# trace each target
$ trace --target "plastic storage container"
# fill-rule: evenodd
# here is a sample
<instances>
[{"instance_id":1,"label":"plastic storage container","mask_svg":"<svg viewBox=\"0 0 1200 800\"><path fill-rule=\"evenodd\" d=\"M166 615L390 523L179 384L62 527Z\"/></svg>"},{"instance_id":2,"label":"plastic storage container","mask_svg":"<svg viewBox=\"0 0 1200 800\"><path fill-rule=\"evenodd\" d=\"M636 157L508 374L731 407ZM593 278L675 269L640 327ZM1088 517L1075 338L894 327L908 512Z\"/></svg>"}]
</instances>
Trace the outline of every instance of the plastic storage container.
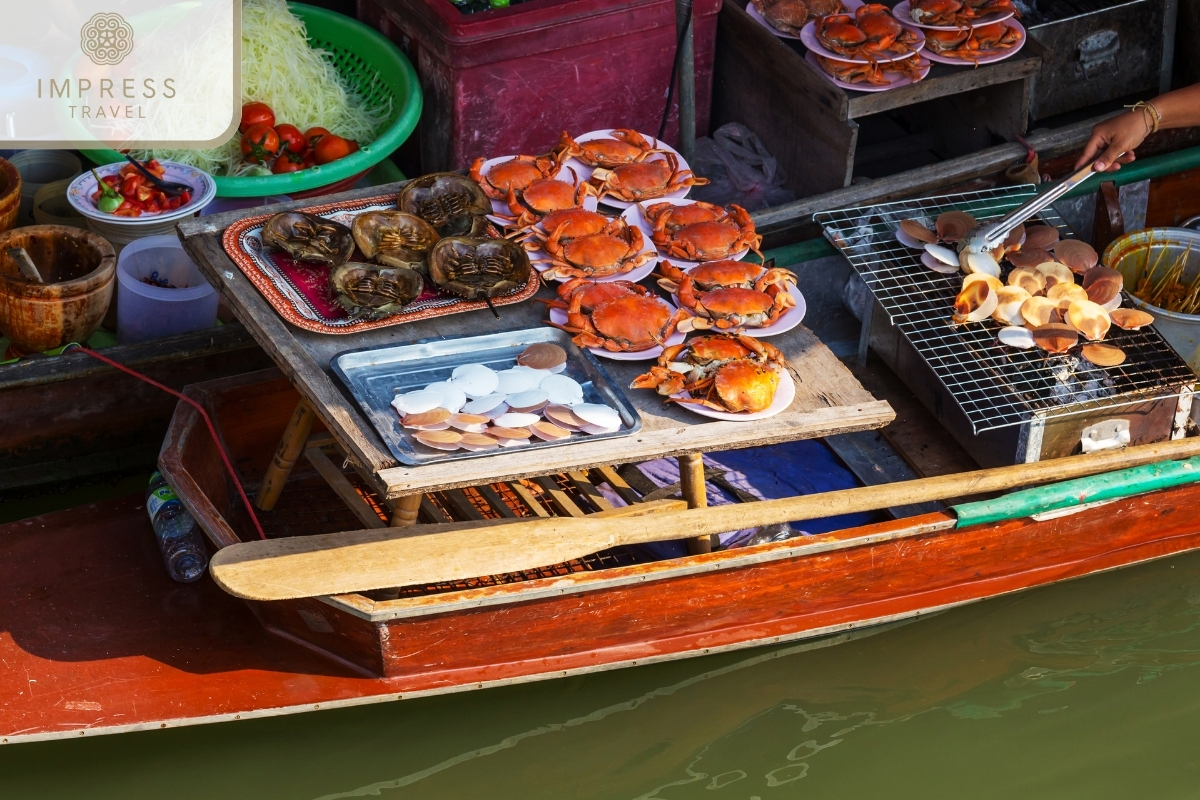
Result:
<instances>
[{"instance_id":1,"label":"plastic storage container","mask_svg":"<svg viewBox=\"0 0 1200 800\"><path fill-rule=\"evenodd\" d=\"M21 226L35 224L33 209L35 195L47 184L63 180L71 180L82 173L82 165L80 159L70 152L61 150L24 150L13 155L9 160L18 170L22 176L21 206L16 225Z\"/></svg>"},{"instance_id":2,"label":"plastic storage container","mask_svg":"<svg viewBox=\"0 0 1200 800\"><path fill-rule=\"evenodd\" d=\"M415 66L425 95L425 108L418 125L419 157L407 146L400 150L401 166L407 174L469 167L475 157L546 153L564 129L576 135L600 128L629 127L654 136L659 130L676 42L674 0L534 0L515 6L465 15L446 0L358 0L358 16L401 46ZM708 127L717 14L722 0L695 0L694 15L697 133L703 136ZM665 139L672 144L677 138L676 108Z\"/></svg>"},{"instance_id":3,"label":"plastic storage container","mask_svg":"<svg viewBox=\"0 0 1200 800\"><path fill-rule=\"evenodd\" d=\"M168 336L215 326L218 301L218 293L206 282L175 236L149 236L131 243L124 248L118 260L117 330L119 343L129 343ZM147 283L146 279L167 283L176 288L168 288Z\"/></svg>"}]
</instances>

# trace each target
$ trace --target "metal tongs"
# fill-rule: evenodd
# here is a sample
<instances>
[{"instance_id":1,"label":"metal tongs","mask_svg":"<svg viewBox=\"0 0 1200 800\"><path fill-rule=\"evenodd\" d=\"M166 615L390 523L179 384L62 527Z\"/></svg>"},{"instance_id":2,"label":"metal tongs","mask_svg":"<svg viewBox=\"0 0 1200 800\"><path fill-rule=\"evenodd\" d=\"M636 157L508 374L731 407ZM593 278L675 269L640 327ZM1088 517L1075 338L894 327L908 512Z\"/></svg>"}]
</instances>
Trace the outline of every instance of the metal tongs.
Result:
<instances>
[{"instance_id":1,"label":"metal tongs","mask_svg":"<svg viewBox=\"0 0 1200 800\"><path fill-rule=\"evenodd\" d=\"M966 235L960 244L959 251L978 253L991 251L1003 243L1007 237L1015 228L1034 216L1055 201L1088 179L1093 173L1093 164L1089 164L1056 185L1013 210L996 222L977 228Z\"/></svg>"}]
</instances>

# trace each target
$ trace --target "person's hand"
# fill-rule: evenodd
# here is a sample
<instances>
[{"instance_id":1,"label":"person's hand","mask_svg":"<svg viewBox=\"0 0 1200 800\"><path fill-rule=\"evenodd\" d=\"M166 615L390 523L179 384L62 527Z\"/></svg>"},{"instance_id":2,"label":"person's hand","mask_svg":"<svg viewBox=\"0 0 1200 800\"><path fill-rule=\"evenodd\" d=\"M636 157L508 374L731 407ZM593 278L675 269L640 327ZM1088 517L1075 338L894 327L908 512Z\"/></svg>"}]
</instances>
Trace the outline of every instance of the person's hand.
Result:
<instances>
[{"instance_id":1,"label":"person's hand","mask_svg":"<svg viewBox=\"0 0 1200 800\"><path fill-rule=\"evenodd\" d=\"M1142 110L1138 109L1130 113L1122 114L1104 121L1095 126L1081 156L1075 166L1076 170L1095 159L1094 168L1097 172L1114 171L1120 169L1121 164L1127 164L1135 160L1134 149L1141 144L1148 134L1149 130Z\"/></svg>"}]
</instances>

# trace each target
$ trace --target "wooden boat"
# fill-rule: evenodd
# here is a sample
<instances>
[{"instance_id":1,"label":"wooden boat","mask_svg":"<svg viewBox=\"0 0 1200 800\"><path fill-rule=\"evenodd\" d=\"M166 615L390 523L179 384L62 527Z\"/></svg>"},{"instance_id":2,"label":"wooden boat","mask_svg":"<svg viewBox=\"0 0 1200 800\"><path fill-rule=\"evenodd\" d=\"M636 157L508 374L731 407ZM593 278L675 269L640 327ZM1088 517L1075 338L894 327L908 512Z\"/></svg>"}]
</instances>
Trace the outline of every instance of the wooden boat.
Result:
<instances>
[{"instance_id":1,"label":"wooden boat","mask_svg":"<svg viewBox=\"0 0 1200 800\"><path fill-rule=\"evenodd\" d=\"M816 536L662 560L613 550L531 571L380 591L242 603L206 580L189 586L166 579L138 496L0 527L0 602L14 613L0 636L6 702L0 714L0 744L276 715L558 677L828 635L923 615L969 602L1195 549L1200 537L1190 510L1200 498L1200 487L1188 484L1044 514L1027 507L1012 518L961 527L954 511L898 509L896 518ZM430 499L421 512L425 523L459 520L483 529L485 519L610 513L596 486L606 482L628 504L655 503L656 487L637 486L620 470L601 470L528 485L495 485ZM268 370L193 386L187 392L207 409L247 488L263 473L298 398L285 377ZM178 408L159 462L219 548L251 540L251 526L203 424L191 407ZM368 491L324 449L293 475L267 528L293 537L359 528L364 506L386 520L386 503ZM904 453L884 458L851 442L837 445L851 467L859 457L869 461L859 476L954 475L970 466L910 395L884 372L859 374L870 391L894 404L901 418L886 434ZM841 285L833 285L809 294L810 313L832 312ZM771 501L738 505L749 525L770 507ZM1193 438L1145 458L1176 457L1199 445ZM1030 464L1029 484L1046 479ZM54 624L47 624L47 598L51 601Z\"/></svg>"}]
</instances>

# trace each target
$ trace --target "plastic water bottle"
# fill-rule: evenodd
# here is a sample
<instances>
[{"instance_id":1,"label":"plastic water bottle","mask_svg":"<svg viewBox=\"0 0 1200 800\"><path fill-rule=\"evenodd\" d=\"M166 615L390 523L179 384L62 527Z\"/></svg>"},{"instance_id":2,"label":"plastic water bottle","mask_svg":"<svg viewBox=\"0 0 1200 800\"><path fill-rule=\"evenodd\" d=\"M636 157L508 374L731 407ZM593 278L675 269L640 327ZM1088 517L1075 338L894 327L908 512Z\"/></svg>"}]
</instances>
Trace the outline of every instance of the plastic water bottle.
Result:
<instances>
[{"instance_id":1,"label":"plastic water bottle","mask_svg":"<svg viewBox=\"0 0 1200 800\"><path fill-rule=\"evenodd\" d=\"M201 577L207 565L207 552L194 519L184 507L180 499L161 473L156 470L151 477L146 496L146 505L169 575L175 580L181 582L193 582Z\"/></svg>"}]
</instances>

